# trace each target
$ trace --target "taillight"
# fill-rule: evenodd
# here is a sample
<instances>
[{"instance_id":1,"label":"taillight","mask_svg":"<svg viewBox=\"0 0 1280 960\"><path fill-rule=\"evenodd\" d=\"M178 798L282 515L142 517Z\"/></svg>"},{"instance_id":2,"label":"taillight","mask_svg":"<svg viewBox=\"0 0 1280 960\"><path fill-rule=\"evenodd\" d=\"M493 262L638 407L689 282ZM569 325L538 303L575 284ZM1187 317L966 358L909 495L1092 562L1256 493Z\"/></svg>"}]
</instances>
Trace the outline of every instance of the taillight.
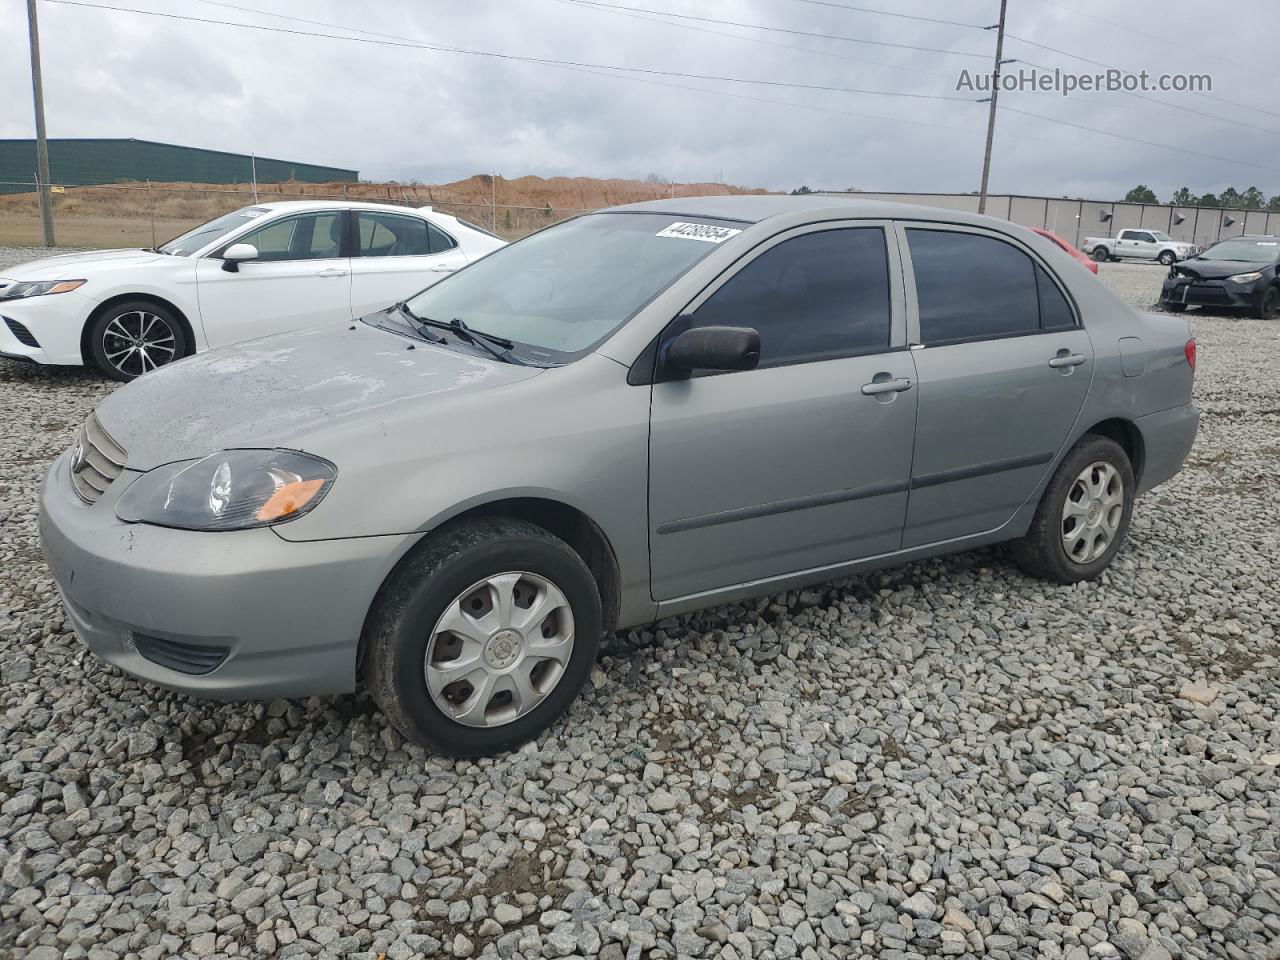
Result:
<instances>
[{"instance_id":1,"label":"taillight","mask_svg":"<svg viewBox=\"0 0 1280 960\"><path fill-rule=\"evenodd\" d=\"M1195 339L1189 339L1184 346L1184 352L1188 363L1192 370L1195 371L1197 360L1197 344Z\"/></svg>"}]
</instances>

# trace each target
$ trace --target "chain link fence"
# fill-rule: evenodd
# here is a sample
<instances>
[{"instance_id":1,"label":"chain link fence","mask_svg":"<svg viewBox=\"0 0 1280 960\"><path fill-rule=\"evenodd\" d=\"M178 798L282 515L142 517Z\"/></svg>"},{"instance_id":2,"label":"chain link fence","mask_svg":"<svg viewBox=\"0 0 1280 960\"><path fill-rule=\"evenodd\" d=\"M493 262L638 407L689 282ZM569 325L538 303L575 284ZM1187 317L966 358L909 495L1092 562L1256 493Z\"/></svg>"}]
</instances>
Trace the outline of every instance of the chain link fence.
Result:
<instances>
[{"instance_id":1,"label":"chain link fence","mask_svg":"<svg viewBox=\"0 0 1280 960\"><path fill-rule=\"evenodd\" d=\"M538 205L502 203L495 188L489 201L456 198L438 188L414 184L328 183L189 184L127 181L104 184L57 183L50 186L57 246L88 248L152 247L223 214L256 203L283 200L347 200L434 209L488 229L508 240L517 239L551 224L587 212L588 208L555 208L549 203ZM34 181L0 181L0 246L36 247L43 244L39 192Z\"/></svg>"}]
</instances>

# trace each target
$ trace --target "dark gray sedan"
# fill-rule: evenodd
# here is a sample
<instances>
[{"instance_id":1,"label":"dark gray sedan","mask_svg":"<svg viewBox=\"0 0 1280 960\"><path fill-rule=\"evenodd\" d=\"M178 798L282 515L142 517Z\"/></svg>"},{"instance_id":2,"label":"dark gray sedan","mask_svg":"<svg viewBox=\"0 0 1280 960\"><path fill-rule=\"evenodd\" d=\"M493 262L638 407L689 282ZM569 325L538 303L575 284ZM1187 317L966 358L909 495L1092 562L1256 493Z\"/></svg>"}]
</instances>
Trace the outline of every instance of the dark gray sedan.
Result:
<instances>
[{"instance_id":1,"label":"dark gray sedan","mask_svg":"<svg viewBox=\"0 0 1280 960\"><path fill-rule=\"evenodd\" d=\"M478 755L511 748L542 731L567 709L592 667L602 633L717 603L1005 540L1024 571L1064 584L1099 576L1122 546L1136 497L1177 473L1197 432L1191 399L1196 349L1184 318L1135 313L1051 243L1003 220L847 198L755 196L672 200L609 209L557 225L490 255L409 300L356 322L269 338L177 362L108 396L50 471L42 493L41 530L47 556L78 634L102 659L169 688L226 699L348 692L363 682L406 736L447 754Z\"/></svg>"}]
</instances>

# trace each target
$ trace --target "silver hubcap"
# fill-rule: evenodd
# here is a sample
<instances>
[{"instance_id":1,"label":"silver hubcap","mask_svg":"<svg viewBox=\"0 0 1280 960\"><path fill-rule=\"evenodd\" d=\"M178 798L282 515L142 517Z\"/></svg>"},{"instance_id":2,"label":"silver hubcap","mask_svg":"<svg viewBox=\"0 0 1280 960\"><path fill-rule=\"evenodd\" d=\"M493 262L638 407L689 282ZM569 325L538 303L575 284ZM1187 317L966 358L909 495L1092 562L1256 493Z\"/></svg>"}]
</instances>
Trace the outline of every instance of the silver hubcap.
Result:
<instances>
[{"instance_id":1,"label":"silver hubcap","mask_svg":"<svg viewBox=\"0 0 1280 960\"><path fill-rule=\"evenodd\" d=\"M527 572L508 572L489 577L469 587L449 604L437 622L428 643L424 667L427 688L435 705L450 718L467 726L494 727L514 721L531 711L553 691L567 668L574 644L573 613L563 593L546 578Z\"/></svg>"},{"instance_id":2,"label":"silver hubcap","mask_svg":"<svg viewBox=\"0 0 1280 960\"><path fill-rule=\"evenodd\" d=\"M1078 475L1069 490L1062 514L1062 541L1068 557L1076 563L1087 564L1097 559L1105 553L1117 535L1124 510L1124 491L1122 478L1113 465L1100 461L1091 464Z\"/></svg>"},{"instance_id":3,"label":"silver hubcap","mask_svg":"<svg viewBox=\"0 0 1280 960\"><path fill-rule=\"evenodd\" d=\"M167 321L157 315L143 311L132 311L115 316L106 326L102 339L103 352L108 362L120 372L129 376L139 376L175 359L177 346L174 334Z\"/></svg>"}]
</instances>

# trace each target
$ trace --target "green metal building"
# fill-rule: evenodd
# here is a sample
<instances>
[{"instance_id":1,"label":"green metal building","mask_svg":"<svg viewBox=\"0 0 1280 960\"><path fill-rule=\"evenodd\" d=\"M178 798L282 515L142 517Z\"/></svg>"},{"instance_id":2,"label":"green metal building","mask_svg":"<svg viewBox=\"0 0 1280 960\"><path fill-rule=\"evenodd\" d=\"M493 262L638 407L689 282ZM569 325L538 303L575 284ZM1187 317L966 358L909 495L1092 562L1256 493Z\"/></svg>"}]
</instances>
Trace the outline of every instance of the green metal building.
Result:
<instances>
[{"instance_id":1,"label":"green metal building","mask_svg":"<svg viewBox=\"0 0 1280 960\"><path fill-rule=\"evenodd\" d=\"M234 184L251 183L255 177L259 183L357 181L359 171L143 140L82 138L48 140L51 184L71 186L140 181ZM36 173L36 144L34 139L0 139L0 194L34 191Z\"/></svg>"}]
</instances>

